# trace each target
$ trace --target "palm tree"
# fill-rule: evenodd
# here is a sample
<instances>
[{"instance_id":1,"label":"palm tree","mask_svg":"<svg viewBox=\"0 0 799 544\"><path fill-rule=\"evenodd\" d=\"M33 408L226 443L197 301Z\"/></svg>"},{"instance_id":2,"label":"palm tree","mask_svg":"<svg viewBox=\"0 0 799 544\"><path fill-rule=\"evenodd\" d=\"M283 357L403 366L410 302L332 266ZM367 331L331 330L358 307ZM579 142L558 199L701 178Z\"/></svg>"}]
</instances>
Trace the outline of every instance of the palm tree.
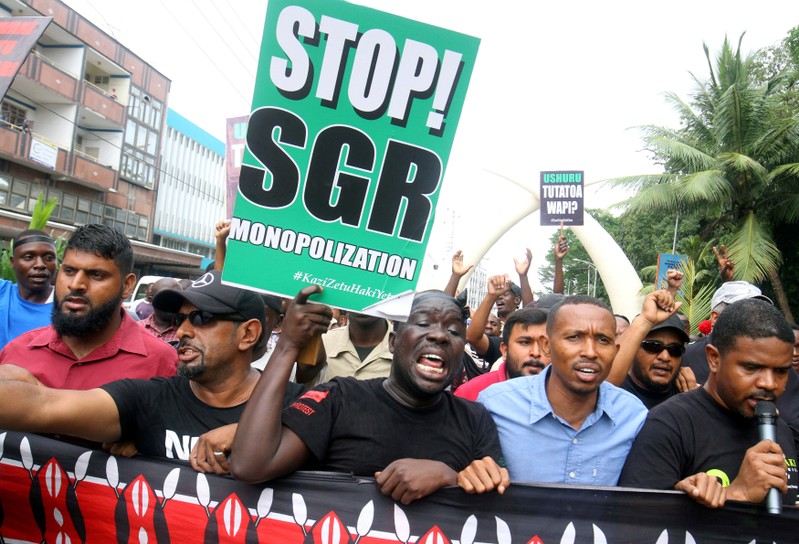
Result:
<instances>
[{"instance_id":1,"label":"palm tree","mask_svg":"<svg viewBox=\"0 0 799 544\"><path fill-rule=\"evenodd\" d=\"M655 126L643 127L645 145L664 166L665 174L618 178L610 182L635 188L639 192L628 201L631 208L655 209L675 213L691 209L702 209L709 223L704 232L713 233L716 229L730 228L732 233L727 247L736 267L736 278L757 283L768 277L772 284L780 306L790 320L792 316L778 273L782 255L772 239L772 230L776 225L795 222L799 214L799 115L787 116L778 112L779 94L785 88L785 80L779 73L760 83L753 74L754 55L741 55L742 34L735 51L726 38L717 57L713 60L706 44L704 48L710 76L705 82L695 78L697 90L689 105L672 92L666 96L680 115L682 127L676 130Z\"/></svg>"}]
</instances>

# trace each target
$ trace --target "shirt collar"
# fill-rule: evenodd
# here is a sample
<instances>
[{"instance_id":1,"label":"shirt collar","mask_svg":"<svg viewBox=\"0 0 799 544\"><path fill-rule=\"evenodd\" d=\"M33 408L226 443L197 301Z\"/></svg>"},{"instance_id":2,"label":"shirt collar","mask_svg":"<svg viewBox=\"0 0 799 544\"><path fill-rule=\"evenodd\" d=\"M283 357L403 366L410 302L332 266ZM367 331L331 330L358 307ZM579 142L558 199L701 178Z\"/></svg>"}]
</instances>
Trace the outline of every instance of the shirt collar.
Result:
<instances>
[{"instance_id":1,"label":"shirt collar","mask_svg":"<svg viewBox=\"0 0 799 544\"><path fill-rule=\"evenodd\" d=\"M357 355L349 335L349 325L333 330L342 332L334 334L326 333L327 339L328 340L325 344L325 350L328 356L334 357L344 352L350 352ZM388 342L389 336L393 329L391 322L388 322L387 330L380 344L382 347L384 344L386 351L388 348Z\"/></svg>"},{"instance_id":2,"label":"shirt collar","mask_svg":"<svg viewBox=\"0 0 799 544\"><path fill-rule=\"evenodd\" d=\"M89 361L104 358L114 354L119 351L124 351L135 354L148 355L141 333L141 328L133 319L129 317L124 309L119 309L122 313L122 320L119 328L111 338L103 345L97 348L80 361ZM58 347L62 345L67 351L71 352L56 331L54 327L51 325L43 329L41 333L32 338L28 345L32 347L44 347L48 346L55 351L61 352L65 351Z\"/></svg>"},{"instance_id":3,"label":"shirt collar","mask_svg":"<svg viewBox=\"0 0 799 544\"><path fill-rule=\"evenodd\" d=\"M535 423L547 416L551 414L554 416L554 412L546 394L546 381L551 369L551 365L548 365L542 372L537 375L523 378L515 378L518 379L524 379L530 382L529 384L531 396L530 424Z\"/></svg>"},{"instance_id":4,"label":"shirt collar","mask_svg":"<svg viewBox=\"0 0 799 544\"><path fill-rule=\"evenodd\" d=\"M561 421L564 421L555 414L546 394L546 381L551 371L551 363L542 372L537 375L523 378L515 378L528 380L531 393L530 423L533 424L550 415ZM596 408L586 419L582 426L585 427L589 426L601 418L603 414L607 415L615 428L617 422L617 415L609 398L608 392L613 386L604 381L600 385Z\"/></svg>"},{"instance_id":5,"label":"shirt collar","mask_svg":"<svg viewBox=\"0 0 799 544\"><path fill-rule=\"evenodd\" d=\"M154 313L139 322L139 323L147 328L149 328L159 332L159 333L164 334L172 331L176 332L178 327L173 323L170 323L167 327L163 329L159 329L155 322L155 315Z\"/></svg>"}]
</instances>

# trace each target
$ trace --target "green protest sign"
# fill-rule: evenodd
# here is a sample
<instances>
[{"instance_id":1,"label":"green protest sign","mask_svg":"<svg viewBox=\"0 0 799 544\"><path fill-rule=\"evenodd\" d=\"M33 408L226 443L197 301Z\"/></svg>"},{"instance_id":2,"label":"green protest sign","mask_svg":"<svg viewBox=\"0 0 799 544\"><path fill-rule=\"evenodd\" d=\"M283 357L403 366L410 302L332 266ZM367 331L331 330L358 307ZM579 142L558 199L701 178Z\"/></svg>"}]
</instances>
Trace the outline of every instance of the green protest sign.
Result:
<instances>
[{"instance_id":1,"label":"green protest sign","mask_svg":"<svg viewBox=\"0 0 799 544\"><path fill-rule=\"evenodd\" d=\"M437 200L480 40L376 10L334 0L298 2L269 0L254 97L223 277L224 281L291 297L308 284L321 284L325 291L316 299L338 307L380 315L404 317L409 309L409 296L417 284L434 219Z\"/></svg>"}]
</instances>

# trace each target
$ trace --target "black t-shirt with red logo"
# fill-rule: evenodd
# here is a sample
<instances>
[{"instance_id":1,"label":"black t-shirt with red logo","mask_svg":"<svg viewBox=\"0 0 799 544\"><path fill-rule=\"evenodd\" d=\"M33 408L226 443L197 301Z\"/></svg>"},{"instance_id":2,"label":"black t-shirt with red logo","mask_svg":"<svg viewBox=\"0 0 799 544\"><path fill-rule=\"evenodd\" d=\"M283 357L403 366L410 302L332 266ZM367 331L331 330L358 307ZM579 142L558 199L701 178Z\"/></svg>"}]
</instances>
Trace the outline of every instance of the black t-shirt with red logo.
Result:
<instances>
[{"instance_id":1,"label":"black t-shirt with red logo","mask_svg":"<svg viewBox=\"0 0 799 544\"><path fill-rule=\"evenodd\" d=\"M352 378L336 378L303 394L283 412L283 423L299 436L318 461L303 468L346 472L364 476L372 476L395 460L409 458L441 461L459 473L474 460L489 456L499 462L501 455L495 423L483 406L454 396L448 392L442 393L438 402L433 407L414 409L400 404L383 387L384 378L369 380L356 380Z\"/></svg>"}]
</instances>

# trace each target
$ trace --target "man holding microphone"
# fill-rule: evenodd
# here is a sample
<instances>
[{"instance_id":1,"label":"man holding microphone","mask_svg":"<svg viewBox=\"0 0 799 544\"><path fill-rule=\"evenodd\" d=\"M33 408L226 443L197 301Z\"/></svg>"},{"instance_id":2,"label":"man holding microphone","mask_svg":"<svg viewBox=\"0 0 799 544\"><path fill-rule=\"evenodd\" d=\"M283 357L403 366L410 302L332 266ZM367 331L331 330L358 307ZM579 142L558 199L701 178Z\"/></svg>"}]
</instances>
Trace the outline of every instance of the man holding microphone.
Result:
<instances>
[{"instance_id":1,"label":"man holding microphone","mask_svg":"<svg viewBox=\"0 0 799 544\"><path fill-rule=\"evenodd\" d=\"M773 489L779 491L784 505L794 505L797 495L797 454L793 433L785 422L775 416L772 440L757 419L768 424L768 403L774 403L784 391L791 368L793 333L790 325L777 309L763 300L747 299L729 305L719 317L706 349L711 374L703 387L671 398L653 409L631 449L620 478L619 486L682 490L699 502L711 507L721 507L727 499L760 504ZM770 511L779 510L777 501L770 503Z\"/></svg>"}]
</instances>

